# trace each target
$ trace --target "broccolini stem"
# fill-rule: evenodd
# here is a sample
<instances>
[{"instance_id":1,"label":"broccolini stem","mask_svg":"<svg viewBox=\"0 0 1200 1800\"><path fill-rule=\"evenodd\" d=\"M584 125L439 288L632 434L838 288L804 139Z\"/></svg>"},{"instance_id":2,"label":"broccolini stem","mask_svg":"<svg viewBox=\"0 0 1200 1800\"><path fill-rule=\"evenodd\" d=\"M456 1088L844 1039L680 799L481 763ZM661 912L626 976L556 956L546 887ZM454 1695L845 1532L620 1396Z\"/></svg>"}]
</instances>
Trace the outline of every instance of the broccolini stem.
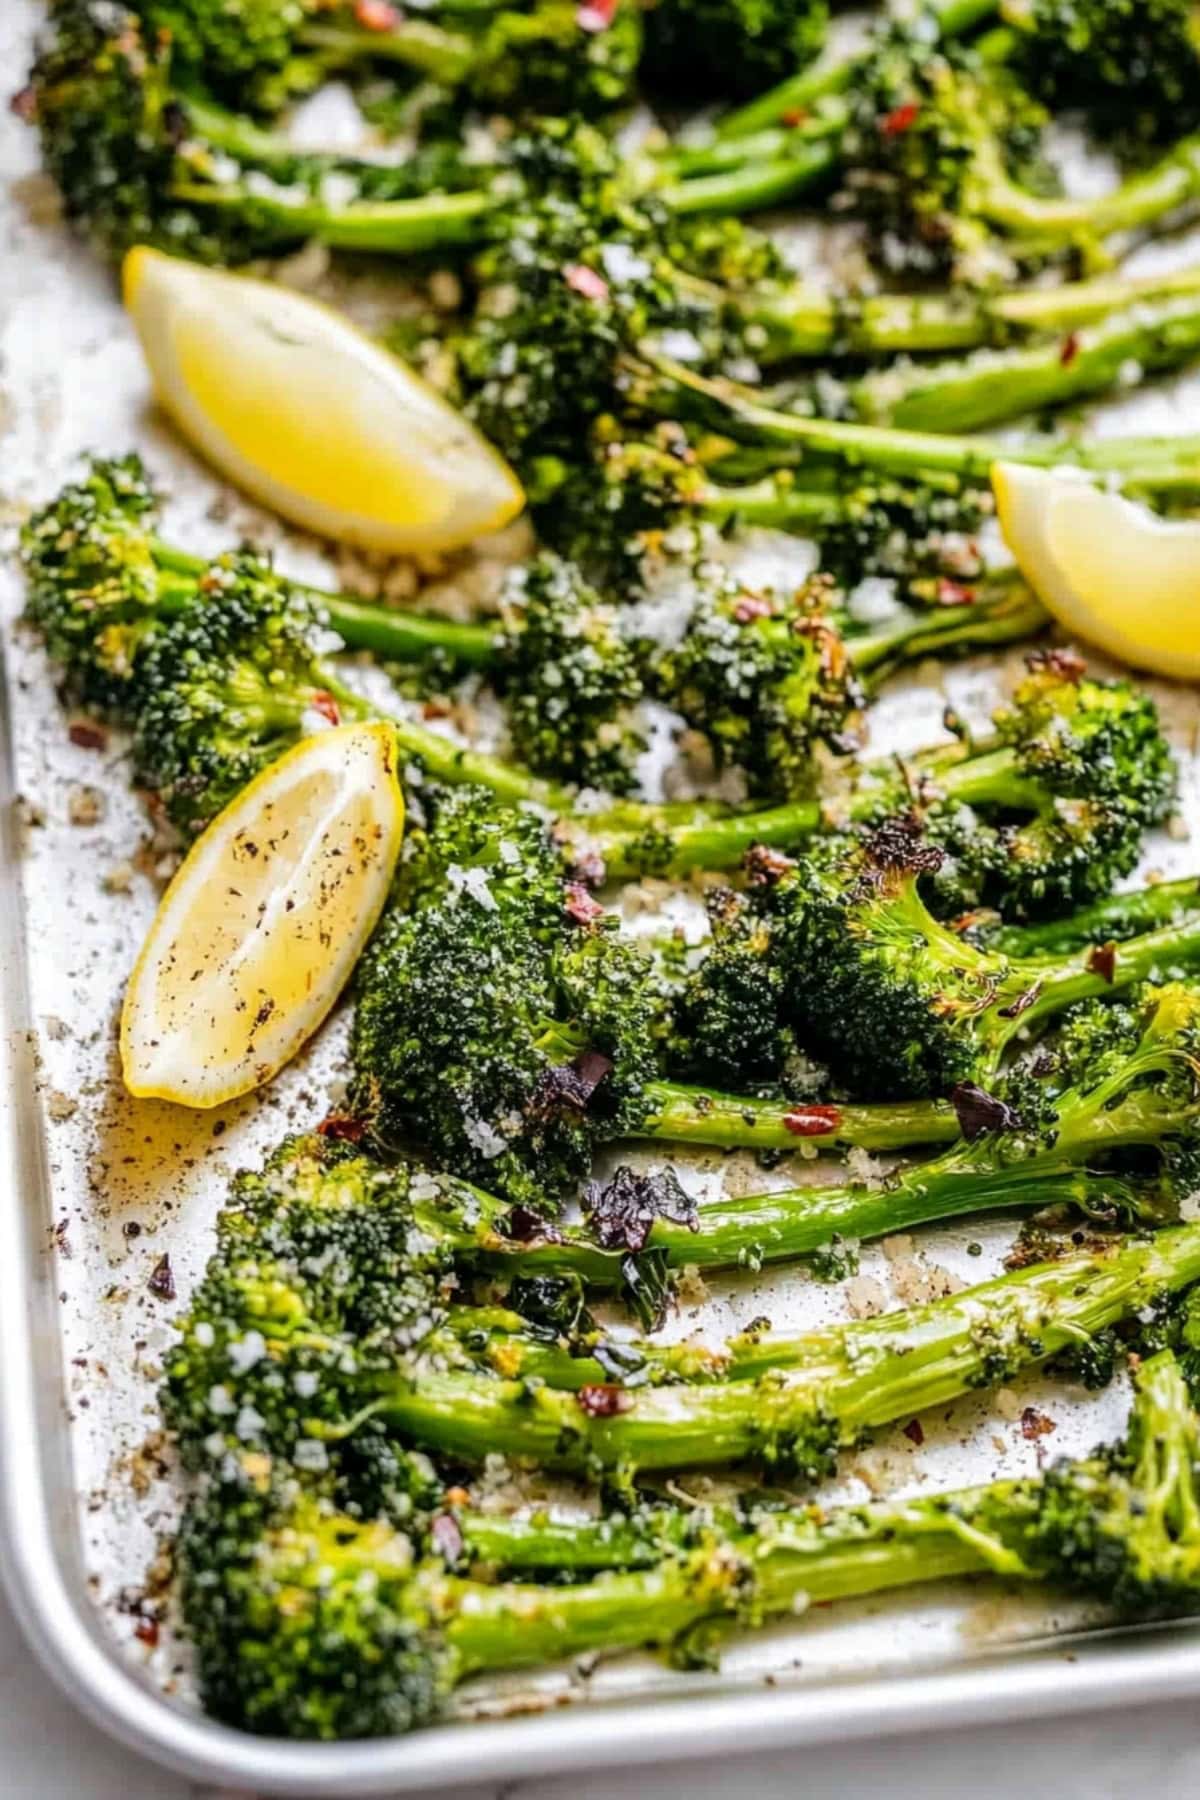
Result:
<instances>
[{"instance_id":1,"label":"broccolini stem","mask_svg":"<svg viewBox=\"0 0 1200 1800\"><path fill-rule=\"evenodd\" d=\"M1019 416L1059 406L1124 385L1130 368L1146 375L1177 368L1200 354L1200 306L1195 299L1176 299L1112 315L1091 328L1074 332L1067 340L993 352L961 363L929 367L910 364L868 374L853 385L850 396L856 415L866 422L907 429L967 432L998 424Z\"/></svg>"},{"instance_id":2,"label":"broccolini stem","mask_svg":"<svg viewBox=\"0 0 1200 1800\"><path fill-rule=\"evenodd\" d=\"M846 651L856 671L875 686L902 664L925 655L938 655L956 646L978 648L987 645L1005 644L1037 634L1048 623L1048 614L1030 590L1020 581L993 578L969 604L928 608L925 612L906 611L896 620L845 640Z\"/></svg>"},{"instance_id":3,"label":"broccolini stem","mask_svg":"<svg viewBox=\"0 0 1200 1800\"><path fill-rule=\"evenodd\" d=\"M1086 327L1128 307L1162 303L1200 293L1200 267L1158 276L1127 277L1110 276L1052 287L1033 287L978 294L876 295L851 303L803 286L728 296L740 320L764 328L768 342L755 352L760 364L797 357L833 354L884 355L1008 345L1014 337L1064 333ZM708 285L692 281L697 290Z\"/></svg>"},{"instance_id":4,"label":"broccolini stem","mask_svg":"<svg viewBox=\"0 0 1200 1800\"><path fill-rule=\"evenodd\" d=\"M971 483L986 484L991 466L997 459L1050 467L1059 464L1118 475L1148 492L1163 484L1171 488L1182 478L1193 485L1199 480L1200 442L1195 437L1128 439L1086 444L1072 440L1051 444L998 445L984 439L849 423L787 413L762 404L750 390L724 379L710 379L656 354L631 371L644 385L640 397L651 409L677 416L682 407L733 437L753 444L776 445L802 462L808 457L827 458L900 476L950 475Z\"/></svg>"},{"instance_id":5,"label":"broccolini stem","mask_svg":"<svg viewBox=\"0 0 1200 1800\"><path fill-rule=\"evenodd\" d=\"M1026 925L999 925L985 929L986 948L1015 957L1046 955L1055 956L1087 945L1098 946L1179 922L1200 910L1200 878L1193 876L1107 897L1065 919L1048 920Z\"/></svg>"},{"instance_id":6,"label":"broccolini stem","mask_svg":"<svg viewBox=\"0 0 1200 1800\"><path fill-rule=\"evenodd\" d=\"M664 183L658 195L672 212L680 216L740 214L781 204L816 185L837 167L838 151L832 144L818 142L804 145L800 151L761 163L754 161L732 169Z\"/></svg>"},{"instance_id":7,"label":"broccolini stem","mask_svg":"<svg viewBox=\"0 0 1200 1800\"><path fill-rule=\"evenodd\" d=\"M649 1112L637 1135L655 1140L729 1148L795 1150L803 1143L827 1150L854 1147L880 1152L955 1141L959 1134L957 1119L948 1102L920 1100L878 1104L849 1103L832 1106L748 1098L672 1082L655 1081L644 1089Z\"/></svg>"},{"instance_id":8,"label":"broccolini stem","mask_svg":"<svg viewBox=\"0 0 1200 1800\"><path fill-rule=\"evenodd\" d=\"M668 1555L654 1565L564 1587L512 1584L486 1585L450 1577L429 1578L429 1602L446 1621L445 1631L456 1679L483 1670L555 1661L591 1650L670 1644L692 1628L726 1617L731 1625L835 1600L980 1571L1025 1573L1016 1553L961 1517L995 1490L980 1490L942 1501L928 1500L841 1510L823 1526L801 1512L777 1515L758 1532L714 1540L688 1554ZM589 1533L588 1547L603 1541Z\"/></svg>"},{"instance_id":9,"label":"broccolini stem","mask_svg":"<svg viewBox=\"0 0 1200 1800\"><path fill-rule=\"evenodd\" d=\"M857 1442L866 1430L947 1402L974 1387L1006 1381L1200 1277L1200 1226L1190 1225L1015 1272L925 1305L792 1339L791 1366L751 1379L621 1390L597 1406L593 1398L484 1376L425 1373L418 1384L390 1379L378 1389L374 1413L426 1446L478 1462L502 1444L507 1454L578 1472L604 1467L652 1470L735 1462L748 1457L791 1465L811 1474L825 1472L835 1451Z\"/></svg>"},{"instance_id":10,"label":"broccolini stem","mask_svg":"<svg viewBox=\"0 0 1200 1800\"><path fill-rule=\"evenodd\" d=\"M476 52L469 36L447 30L429 20L400 17L385 32L313 22L304 25L300 36L307 45L326 54L333 64L347 64L362 56L375 61L395 61L449 87L457 85L469 71Z\"/></svg>"},{"instance_id":11,"label":"broccolini stem","mask_svg":"<svg viewBox=\"0 0 1200 1800\"><path fill-rule=\"evenodd\" d=\"M1090 947L1074 953L1058 964L1031 959L1029 967L1031 981L1028 1004L1011 1010L1004 1041L1008 1041L1016 1032L1085 999L1105 997L1148 980L1165 981L1195 967L1200 958L1200 915L1188 911L1181 918L1118 944L1110 957L1097 959Z\"/></svg>"},{"instance_id":12,"label":"broccolini stem","mask_svg":"<svg viewBox=\"0 0 1200 1800\"><path fill-rule=\"evenodd\" d=\"M1146 228L1200 199L1200 136L1181 140L1151 168L1129 179L1109 195L1091 199L1045 198L1028 193L1006 175L997 153L982 185L979 200L981 215L1036 250L1069 245L1076 240L1095 240Z\"/></svg>"},{"instance_id":13,"label":"broccolini stem","mask_svg":"<svg viewBox=\"0 0 1200 1800\"><path fill-rule=\"evenodd\" d=\"M239 186L180 182L171 185L170 195L190 205L249 215L264 232L274 229L281 243L310 237L333 248L406 254L476 243L484 233L485 220L494 210L494 199L486 192L443 193L406 200L378 202L356 201L334 208L313 200L264 195Z\"/></svg>"},{"instance_id":14,"label":"broccolini stem","mask_svg":"<svg viewBox=\"0 0 1200 1800\"><path fill-rule=\"evenodd\" d=\"M407 718L388 712L382 714L327 669L322 671L322 685L339 706L353 717L385 717L394 729L399 749L404 757L416 759L431 778L452 784L475 783L490 789L500 799L511 803L530 802L561 813L573 804L574 794L531 775L527 770L452 741Z\"/></svg>"},{"instance_id":15,"label":"broccolini stem","mask_svg":"<svg viewBox=\"0 0 1200 1800\"><path fill-rule=\"evenodd\" d=\"M407 662L440 652L462 666L482 668L491 666L497 659L498 635L490 626L462 622L409 611L312 586L289 579L287 586L319 607L350 649L368 651L381 660ZM157 538L150 540L155 564L165 573L179 578L161 591L165 611L175 610L190 598L208 563Z\"/></svg>"}]
</instances>

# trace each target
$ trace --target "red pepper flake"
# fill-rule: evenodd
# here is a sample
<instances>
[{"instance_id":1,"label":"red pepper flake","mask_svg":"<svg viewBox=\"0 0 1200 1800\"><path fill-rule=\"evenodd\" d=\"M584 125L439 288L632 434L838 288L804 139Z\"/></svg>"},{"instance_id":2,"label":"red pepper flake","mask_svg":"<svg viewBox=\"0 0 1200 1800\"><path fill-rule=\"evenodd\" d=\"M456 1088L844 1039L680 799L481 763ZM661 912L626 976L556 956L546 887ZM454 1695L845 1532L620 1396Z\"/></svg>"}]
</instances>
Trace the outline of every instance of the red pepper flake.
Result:
<instances>
[{"instance_id":1,"label":"red pepper flake","mask_svg":"<svg viewBox=\"0 0 1200 1800\"><path fill-rule=\"evenodd\" d=\"M317 1135L332 1141L358 1143L363 1138L365 1131L365 1123L361 1118L348 1114L332 1113L324 1118L316 1127Z\"/></svg>"},{"instance_id":2,"label":"red pepper flake","mask_svg":"<svg viewBox=\"0 0 1200 1800\"><path fill-rule=\"evenodd\" d=\"M151 1617L142 1616L137 1619L133 1627L133 1635L140 1642L151 1648L156 1647L159 1641L160 1630L158 1621Z\"/></svg>"},{"instance_id":3,"label":"red pepper flake","mask_svg":"<svg viewBox=\"0 0 1200 1800\"><path fill-rule=\"evenodd\" d=\"M835 1132L842 1123L842 1110L836 1106L821 1104L794 1107L783 1116L784 1127L792 1135L803 1138L827 1136Z\"/></svg>"},{"instance_id":4,"label":"red pepper flake","mask_svg":"<svg viewBox=\"0 0 1200 1800\"><path fill-rule=\"evenodd\" d=\"M924 1431L919 1419L913 1418L903 1428L903 1435L918 1448L924 1445L925 1438Z\"/></svg>"},{"instance_id":5,"label":"red pepper flake","mask_svg":"<svg viewBox=\"0 0 1200 1800\"><path fill-rule=\"evenodd\" d=\"M148 1282L149 1291L157 1298L169 1301L176 1298L176 1285L168 1253L164 1253L155 1265Z\"/></svg>"},{"instance_id":6,"label":"red pepper flake","mask_svg":"<svg viewBox=\"0 0 1200 1800\"><path fill-rule=\"evenodd\" d=\"M632 1397L626 1389L616 1384L586 1384L578 1390L577 1399L581 1408L589 1417L598 1418L611 1417L628 1411L633 1403Z\"/></svg>"},{"instance_id":7,"label":"red pepper flake","mask_svg":"<svg viewBox=\"0 0 1200 1800\"><path fill-rule=\"evenodd\" d=\"M601 33L610 27L615 17L619 0L588 0L576 10L576 22L580 29L591 34Z\"/></svg>"},{"instance_id":8,"label":"red pepper flake","mask_svg":"<svg viewBox=\"0 0 1200 1800\"><path fill-rule=\"evenodd\" d=\"M394 31L400 24L402 16L399 10L386 0L357 0L354 9L354 17L356 22L362 29L373 32L382 33Z\"/></svg>"},{"instance_id":9,"label":"red pepper flake","mask_svg":"<svg viewBox=\"0 0 1200 1800\"><path fill-rule=\"evenodd\" d=\"M772 609L770 602L760 596L748 593L741 594L734 606L733 617L738 624L747 624L756 619L770 616Z\"/></svg>"},{"instance_id":10,"label":"red pepper flake","mask_svg":"<svg viewBox=\"0 0 1200 1800\"><path fill-rule=\"evenodd\" d=\"M1076 360L1080 349L1080 341L1077 332L1069 332L1060 345L1059 360L1062 367L1067 368Z\"/></svg>"},{"instance_id":11,"label":"red pepper flake","mask_svg":"<svg viewBox=\"0 0 1200 1800\"><path fill-rule=\"evenodd\" d=\"M794 108L786 110L781 116L781 122L785 127L796 128L806 123L810 116L808 108Z\"/></svg>"},{"instance_id":12,"label":"red pepper flake","mask_svg":"<svg viewBox=\"0 0 1200 1800\"><path fill-rule=\"evenodd\" d=\"M1032 1405L1023 1410L1020 1421L1022 1436L1029 1441L1036 1441L1056 1431L1056 1423Z\"/></svg>"},{"instance_id":13,"label":"red pepper flake","mask_svg":"<svg viewBox=\"0 0 1200 1800\"><path fill-rule=\"evenodd\" d=\"M572 291L589 300L598 302L606 300L609 296L609 287L603 277L585 264L568 264L563 269L563 277L567 285Z\"/></svg>"},{"instance_id":14,"label":"red pepper flake","mask_svg":"<svg viewBox=\"0 0 1200 1800\"><path fill-rule=\"evenodd\" d=\"M900 135L908 131L917 120L920 106L915 102L909 102L898 106L885 115L880 122L880 129L882 134L889 137Z\"/></svg>"},{"instance_id":15,"label":"red pepper flake","mask_svg":"<svg viewBox=\"0 0 1200 1800\"><path fill-rule=\"evenodd\" d=\"M464 1544L463 1536L456 1520L449 1513L442 1513L435 1516L431 1522L430 1531L430 1539L433 1547L448 1563L456 1563L462 1555Z\"/></svg>"},{"instance_id":16,"label":"red pepper flake","mask_svg":"<svg viewBox=\"0 0 1200 1800\"><path fill-rule=\"evenodd\" d=\"M974 588L944 576L937 582L937 604L947 607L959 607L973 605L976 599L976 592Z\"/></svg>"},{"instance_id":17,"label":"red pepper flake","mask_svg":"<svg viewBox=\"0 0 1200 1800\"><path fill-rule=\"evenodd\" d=\"M312 709L317 712L328 721L331 725L336 726L340 724L340 713L336 702L332 694L327 690L318 690L313 696L311 701Z\"/></svg>"},{"instance_id":18,"label":"red pepper flake","mask_svg":"<svg viewBox=\"0 0 1200 1800\"><path fill-rule=\"evenodd\" d=\"M1087 967L1089 972L1099 975L1110 985L1114 982L1117 953L1117 944L1111 940L1103 944L1094 946L1090 949L1087 959Z\"/></svg>"},{"instance_id":19,"label":"red pepper flake","mask_svg":"<svg viewBox=\"0 0 1200 1800\"><path fill-rule=\"evenodd\" d=\"M579 925L590 925L597 919L603 916L605 909L580 882L566 883L564 908L566 915Z\"/></svg>"},{"instance_id":20,"label":"red pepper flake","mask_svg":"<svg viewBox=\"0 0 1200 1800\"><path fill-rule=\"evenodd\" d=\"M86 719L75 719L70 722L68 728L69 741L76 746L87 749L101 751L108 747L108 731L97 722Z\"/></svg>"},{"instance_id":21,"label":"red pepper flake","mask_svg":"<svg viewBox=\"0 0 1200 1800\"><path fill-rule=\"evenodd\" d=\"M9 104L11 113L27 125L36 122L38 107L36 89L30 83L12 95Z\"/></svg>"}]
</instances>

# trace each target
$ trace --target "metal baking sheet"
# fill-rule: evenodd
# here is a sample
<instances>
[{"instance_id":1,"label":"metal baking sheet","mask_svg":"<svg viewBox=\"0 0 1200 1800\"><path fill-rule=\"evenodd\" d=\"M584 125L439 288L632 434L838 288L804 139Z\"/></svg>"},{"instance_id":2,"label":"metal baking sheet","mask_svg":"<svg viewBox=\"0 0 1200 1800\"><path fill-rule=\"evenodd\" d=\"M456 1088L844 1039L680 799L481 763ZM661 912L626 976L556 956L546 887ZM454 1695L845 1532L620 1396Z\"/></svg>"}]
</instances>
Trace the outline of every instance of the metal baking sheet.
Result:
<instances>
[{"instance_id":1,"label":"metal baking sheet","mask_svg":"<svg viewBox=\"0 0 1200 1800\"><path fill-rule=\"evenodd\" d=\"M904 1729L1200 1691L1200 1637L1187 1626L1123 1636L1104 1634L1101 1615L989 1582L831 1608L731 1644L720 1675L679 1675L642 1656L477 1685L459 1695L453 1720L407 1739L327 1747L257 1741L210 1724L195 1705L185 1647L167 1623L150 1645L143 1607L178 1492L154 1403L158 1368L177 1316L210 1248L212 1222L230 1176L291 1130L319 1119L343 1071L344 1019L264 1094L203 1116L125 1096L116 1077L115 1026L122 985L172 859L128 789L124 743L70 732L40 651L15 624L22 597L11 555L0 572L7 704L0 925L0 1566L36 1651L75 1702L124 1741L201 1779L271 1793L367 1796L431 1785ZM0 524L10 550L23 508L52 492L86 451L139 447L172 497L168 526L183 542L216 550L246 535L276 547L282 566L300 575L368 584L381 572L282 531L197 465L152 412L142 362L108 276L61 229L28 132L6 114L0 132ZM925 1490L1034 1469L1039 1453L1078 1450L1119 1429L1127 1399L1119 1387L1087 1401L1036 1376L990 1400L972 1399L926 1421L920 1450L898 1429L847 1461L828 1497ZM681 1307L669 1330L715 1337L762 1311L790 1328L924 1295L998 1269L1016 1226L992 1220L871 1248L850 1287L826 1287L795 1273L712 1284L709 1300ZM969 662L945 671L919 671L877 707L877 744L901 749L934 735L947 699L971 716L986 713L1005 671ZM1179 821L1148 849L1145 868L1180 874L1196 866L1198 693L1161 689L1185 774ZM1200 377L1101 411L1096 429L1183 430L1200 418ZM328 292L367 321L381 317L387 293L370 274L336 279L306 252L284 274ZM423 575L446 605L487 587L491 562L520 550L520 535ZM3 0L0 65L15 82L25 66L37 9L26 0ZM674 1164L699 1193L765 1179L753 1166L717 1156ZM803 572L804 549L764 535L749 548L760 571ZM1019 1422L1030 1405L1055 1423L1050 1440L1029 1440ZM168 1255L179 1299L157 1297L149 1278ZM490 1504L513 1503L507 1471L488 1470ZM627 898L631 928L654 895ZM1154 256L1195 257L1196 244L1156 249Z\"/></svg>"}]
</instances>

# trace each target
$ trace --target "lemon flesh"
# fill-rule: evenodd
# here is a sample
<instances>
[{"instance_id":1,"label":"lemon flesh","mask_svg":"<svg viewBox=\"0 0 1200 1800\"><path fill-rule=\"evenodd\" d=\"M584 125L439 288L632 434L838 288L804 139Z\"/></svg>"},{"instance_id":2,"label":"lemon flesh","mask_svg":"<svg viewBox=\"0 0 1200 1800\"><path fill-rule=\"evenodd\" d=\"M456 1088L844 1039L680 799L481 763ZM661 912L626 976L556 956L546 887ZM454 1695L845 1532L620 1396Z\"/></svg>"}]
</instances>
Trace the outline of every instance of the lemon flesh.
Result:
<instances>
[{"instance_id":1,"label":"lemon flesh","mask_svg":"<svg viewBox=\"0 0 1200 1800\"><path fill-rule=\"evenodd\" d=\"M992 478L1001 530L1023 574L1057 621L1113 656L1140 668L1185 681L1200 678L1200 522L1165 522L1148 509L1067 474L1002 463L993 467Z\"/></svg>"},{"instance_id":2,"label":"lemon flesh","mask_svg":"<svg viewBox=\"0 0 1200 1800\"><path fill-rule=\"evenodd\" d=\"M205 268L138 246L127 255L123 272L125 303L137 330L159 400L182 432L220 472L267 507L320 535L385 552L451 550L500 527L519 514L525 498L513 472L473 427L406 366L328 307L274 284Z\"/></svg>"},{"instance_id":3,"label":"lemon flesh","mask_svg":"<svg viewBox=\"0 0 1200 1800\"><path fill-rule=\"evenodd\" d=\"M337 727L306 739L260 775L196 842L165 893L130 980L122 1013L120 1043L124 1081L130 1092L200 1108L214 1107L258 1087L289 1061L326 1016L351 973L385 902L403 834L404 805L396 770L396 745L389 725L376 723Z\"/></svg>"}]
</instances>

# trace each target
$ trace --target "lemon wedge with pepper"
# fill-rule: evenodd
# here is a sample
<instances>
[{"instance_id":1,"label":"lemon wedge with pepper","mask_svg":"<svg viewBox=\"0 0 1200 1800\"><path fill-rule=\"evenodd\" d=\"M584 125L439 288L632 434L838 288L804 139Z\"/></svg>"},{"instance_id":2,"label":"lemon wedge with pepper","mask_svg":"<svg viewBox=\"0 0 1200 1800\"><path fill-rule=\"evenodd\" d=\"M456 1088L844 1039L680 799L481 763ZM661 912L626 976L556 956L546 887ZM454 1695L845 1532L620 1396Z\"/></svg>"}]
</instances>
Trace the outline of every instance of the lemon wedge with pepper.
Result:
<instances>
[{"instance_id":1,"label":"lemon wedge with pepper","mask_svg":"<svg viewBox=\"0 0 1200 1800\"><path fill-rule=\"evenodd\" d=\"M158 399L183 434L221 473L261 503L315 534L371 549L400 553L439 551L459 547L510 522L525 504L522 489L508 465L467 421L407 366L329 307L273 283L210 269L140 246L127 253L123 269L123 297L144 351Z\"/></svg>"},{"instance_id":2,"label":"lemon wedge with pepper","mask_svg":"<svg viewBox=\"0 0 1200 1800\"><path fill-rule=\"evenodd\" d=\"M1021 570L1047 609L1067 629L1135 667L1182 680L1200 679L1200 521L1166 521L1144 507L1071 474L1000 462L991 471L1001 531Z\"/></svg>"},{"instance_id":3,"label":"lemon wedge with pepper","mask_svg":"<svg viewBox=\"0 0 1200 1800\"><path fill-rule=\"evenodd\" d=\"M121 1019L120 1053L127 1090L197 1108L215 1107L263 1084L291 1059L324 1019L349 977L383 908L400 848L404 816L393 731L387 724L368 722L321 731L306 739L257 777L195 842L163 898L128 985Z\"/></svg>"}]
</instances>

